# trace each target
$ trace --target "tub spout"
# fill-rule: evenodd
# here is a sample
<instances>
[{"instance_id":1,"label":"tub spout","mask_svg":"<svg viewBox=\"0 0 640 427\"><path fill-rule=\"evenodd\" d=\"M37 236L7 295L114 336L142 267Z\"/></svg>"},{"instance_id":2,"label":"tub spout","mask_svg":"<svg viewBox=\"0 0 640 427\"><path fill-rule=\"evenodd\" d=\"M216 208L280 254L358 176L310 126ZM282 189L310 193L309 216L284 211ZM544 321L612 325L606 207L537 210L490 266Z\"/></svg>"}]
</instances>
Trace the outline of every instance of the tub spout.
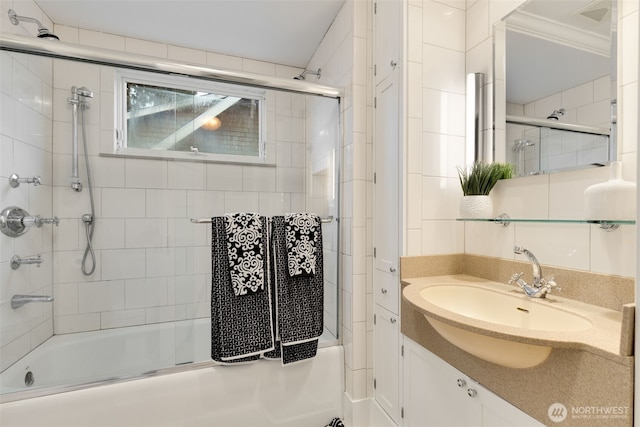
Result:
<instances>
[{"instance_id":1,"label":"tub spout","mask_svg":"<svg viewBox=\"0 0 640 427\"><path fill-rule=\"evenodd\" d=\"M50 302L54 301L54 296L38 295L14 295L11 300L11 305L12 309L16 309L26 304L33 302Z\"/></svg>"}]
</instances>

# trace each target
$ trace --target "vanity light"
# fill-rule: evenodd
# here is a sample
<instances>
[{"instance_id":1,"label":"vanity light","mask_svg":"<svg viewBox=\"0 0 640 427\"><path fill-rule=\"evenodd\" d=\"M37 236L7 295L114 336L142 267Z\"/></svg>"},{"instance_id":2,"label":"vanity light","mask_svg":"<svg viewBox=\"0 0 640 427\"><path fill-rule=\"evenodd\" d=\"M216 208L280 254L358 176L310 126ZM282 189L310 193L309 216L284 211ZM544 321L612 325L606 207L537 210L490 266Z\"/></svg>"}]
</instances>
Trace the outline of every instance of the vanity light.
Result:
<instances>
[{"instance_id":1,"label":"vanity light","mask_svg":"<svg viewBox=\"0 0 640 427\"><path fill-rule=\"evenodd\" d=\"M466 164L471 165L476 161L483 161L489 163L493 162L494 158L493 152L490 145L485 145L484 141L482 128L484 120L483 114L484 100L483 92L484 78L484 73L471 73L467 75L466 88Z\"/></svg>"}]
</instances>

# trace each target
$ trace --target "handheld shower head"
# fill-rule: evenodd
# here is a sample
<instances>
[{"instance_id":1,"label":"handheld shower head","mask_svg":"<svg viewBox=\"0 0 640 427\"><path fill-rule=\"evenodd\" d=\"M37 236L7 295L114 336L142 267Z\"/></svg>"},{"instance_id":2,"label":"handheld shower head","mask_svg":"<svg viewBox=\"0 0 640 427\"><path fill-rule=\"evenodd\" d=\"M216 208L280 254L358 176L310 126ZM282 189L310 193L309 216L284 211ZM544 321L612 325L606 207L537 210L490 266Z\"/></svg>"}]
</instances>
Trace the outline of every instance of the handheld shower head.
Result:
<instances>
[{"instance_id":1,"label":"handheld shower head","mask_svg":"<svg viewBox=\"0 0 640 427\"><path fill-rule=\"evenodd\" d=\"M87 97L89 98L93 98L94 96L93 92L92 92L85 87L84 86L79 88L73 87L72 90L79 96Z\"/></svg>"},{"instance_id":2,"label":"handheld shower head","mask_svg":"<svg viewBox=\"0 0 640 427\"><path fill-rule=\"evenodd\" d=\"M49 30L43 26L41 22L34 18L23 16L19 16L13 9L9 9L8 14L10 21L14 25L19 25L19 22L28 22L35 23L38 28L38 33L36 37L51 40L55 40L60 41L59 37L54 34Z\"/></svg>"}]
</instances>

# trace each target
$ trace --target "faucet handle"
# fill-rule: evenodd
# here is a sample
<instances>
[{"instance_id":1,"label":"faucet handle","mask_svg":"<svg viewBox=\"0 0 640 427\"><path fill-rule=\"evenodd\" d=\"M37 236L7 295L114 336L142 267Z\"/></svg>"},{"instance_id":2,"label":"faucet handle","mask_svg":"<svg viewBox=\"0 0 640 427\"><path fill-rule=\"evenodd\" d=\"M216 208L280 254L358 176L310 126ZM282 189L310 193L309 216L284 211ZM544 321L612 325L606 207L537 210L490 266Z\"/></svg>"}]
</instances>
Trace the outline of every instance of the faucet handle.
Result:
<instances>
[{"instance_id":1,"label":"faucet handle","mask_svg":"<svg viewBox=\"0 0 640 427\"><path fill-rule=\"evenodd\" d=\"M517 284L524 274L525 273L522 272L518 273L514 273L511 277L508 283L510 285Z\"/></svg>"},{"instance_id":2,"label":"faucet handle","mask_svg":"<svg viewBox=\"0 0 640 427\"><path fill-rule=\"evenodd\" d=\"M552 276L551 278L547 279L542 279L543 283L543 285L546 289L546 293L550 293L552 289L554 289L561 292L561 288L557 286L557 284Z\"/></svg>"}]
</instances>

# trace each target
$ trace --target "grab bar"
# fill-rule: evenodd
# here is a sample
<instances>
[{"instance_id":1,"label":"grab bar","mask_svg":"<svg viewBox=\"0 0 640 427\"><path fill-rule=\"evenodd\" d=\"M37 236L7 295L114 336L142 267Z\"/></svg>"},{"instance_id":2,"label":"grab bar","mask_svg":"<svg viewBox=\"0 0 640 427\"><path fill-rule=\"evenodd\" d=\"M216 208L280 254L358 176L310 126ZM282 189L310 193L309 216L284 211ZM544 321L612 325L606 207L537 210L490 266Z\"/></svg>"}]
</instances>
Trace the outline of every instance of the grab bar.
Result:
<instances>
[{"instance_id":1,"label":"grab bar","mask_svg":"<svg viewBox=\"0 0 640 427\"><path fill-rule=\"evenodd\" d=\"M210 223L212 222L211 218L191 218L190 221L191 223L202 224L206 223ZM334 216L331 215L326 217L321 217L321 222L324 223L330 223L334 220Z\"/></svg>"}]
</instances>

